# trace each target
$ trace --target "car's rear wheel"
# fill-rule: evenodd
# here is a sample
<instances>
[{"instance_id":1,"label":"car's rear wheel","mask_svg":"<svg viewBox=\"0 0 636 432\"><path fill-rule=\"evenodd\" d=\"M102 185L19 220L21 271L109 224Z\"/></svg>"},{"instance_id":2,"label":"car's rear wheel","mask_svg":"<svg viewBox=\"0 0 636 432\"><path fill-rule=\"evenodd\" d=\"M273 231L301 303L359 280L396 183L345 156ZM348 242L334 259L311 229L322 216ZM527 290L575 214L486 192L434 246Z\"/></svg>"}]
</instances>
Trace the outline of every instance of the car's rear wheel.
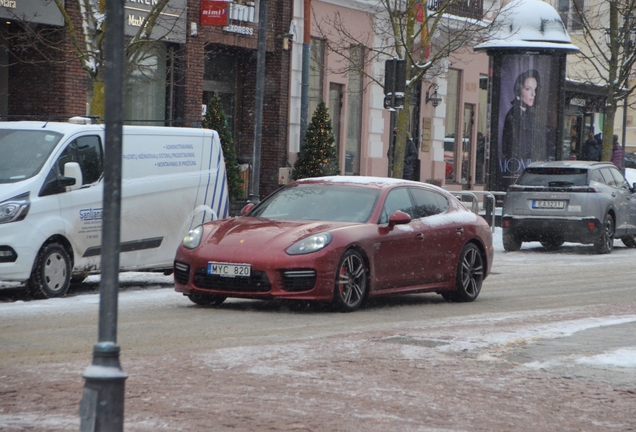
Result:
<instances>
[{"instance_id":1,"label":"car's rear wheel","mask_svg":"<svg viewBox=\"0 0 636 432\"><path fill-rule=\"evenodd\" d=\"M605 217L603 225L601 227L601 232L594 244L595 249L597 253L602 254L607 254L611 252L613 247L614 235L614 221L611 215L607 214Z\"/></svg>"},{"instance_id":2,"label":"car's rear wheel","mask_svg":"<svg viewBox=\"0 0 636 432\"><path fill-rule=\"evenodd\" d=\"M477 298L480 292L485 275L484 259L482 254L478 247L474 244L468 243L462 250L458 264L456 279L456 290L452 292L441 294L446 298L454 301L463 302L472 302Z\"/></svg>"},{"instance_id":3,"label":"car's rear wheel","mask_svg":"<svg viewBox=\"0 0 636 432\"><path fill-rule=\"evenodd\" d=\"M66 294L70 285L71 277L71 261L69 255L64 247L57 243L51 243L42 247L37 256L29 283L30 293L37 298L46 298L61 297Z\"/></svg>"},{"instance_id":4,"label":"car's rear wheel","mask_svg":"<svg viewBox=\"0 0 636 432\"><path fill-rule=\"evenodd\" d=\"M354 250L348 250L342 257L338 266L335 282L333 304L340 310L344 312L350 312L359 308L362 304L367 294L368 278L368 270L363 256L358 252Z\"/></svg>"},{"instance_id":5,"label":"car's rear wheel","mask_svg":"<svg viewBox=\"0 0 636 432\"><path fill-rule=\"evenodd\" d=\"M626 247L629 248L636 248L636 236L632 235L628 236L626 236L621 238L621 240Z\"/></svg>"},{"instance_id":6,"label":"car's rear wheel","mask_svg":"<svg viewBox=\"0 0 636 432\"><path fill-rule=\"evenodd\" d=\"M198 305L205 306L211 306L215 307L219 306L226 300L226 296L210 295L205 295L191 294L187 296L192 302Z\"/></svg>"},{"instance_id":7,"label":"car's rear wheel","mask_svg":"<svg viewBox=\"0 0 636 432\"><path fill-rule=\"evenodd\" d=\"M503 234L502 238L503 242L504 250L509 252L518 251L520 250L522 245L522 241L520 240L513 234L507 233L509 234Z\"/></svg>"},{"instance_id":8,"label":"car's rear wheel","mask_svg":"<svg viewBox=\"0 0 636 432\"><path fill-rule=\"evenodd\" d=\"M550 251L552 251L556 250L560 248L564 242L562 239L551 239L549 240L540 242L542 246L546 249Z\"/></svg>"}]
</instances>

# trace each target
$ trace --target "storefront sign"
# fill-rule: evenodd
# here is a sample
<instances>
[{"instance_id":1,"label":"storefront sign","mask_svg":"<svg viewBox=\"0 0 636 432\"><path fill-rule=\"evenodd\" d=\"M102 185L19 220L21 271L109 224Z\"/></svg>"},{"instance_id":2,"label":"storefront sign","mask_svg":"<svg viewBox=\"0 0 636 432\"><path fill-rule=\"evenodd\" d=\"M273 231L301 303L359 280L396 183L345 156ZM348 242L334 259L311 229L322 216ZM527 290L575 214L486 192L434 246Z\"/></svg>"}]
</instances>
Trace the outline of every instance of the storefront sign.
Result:
<instances>
[{"instance_id":1,"label":"storefront sign","mask_svg":"<svg viewBox=\"0 0 636 432\"><path fill-rule=\"evenodd\" d=\"M31 23L42 24L56 26L64 26L64 19L60 11L55 3L51 1L35 0L0 0L0 18Z\"/></svg>"},{"instance_id":2,"label":"storefront sign","mask_svg":"<svg viewBox=\"0 0 636 432\"><path fill-rule=\"evenodd\" d=\"M246 27L234 25L224 26L223 30L227 32L237 33L252 36L254 33L254 29L250 27Z\"/></svg>"},{"instance_id":3,"label":"storefront sign","mask_svg":"<svg viewBox=\"0 0 636 432\"><path fill-rule=\"evenodd\" d=\"M185 43L186 39L186 0L170 0L161 12L158 19L152 29L151 34L151 38L156 40L161 39L170 42ZM157 0L126 0L124 8L125 10L125 34L128 36L135 36L139 30L145 19L157 4Z\"/></svg>"},{"instance_id":4,"label":"storefront sign","mask_svg":"<svg viewBox=\"0 0 636 432\"><path fill-rule=\"evenodd\" d=\"M214 26L226 26L228 23L228 12L229 4L227 1L217 0L202 0L201 7L201 18L200 16L201 25Z\"/></svg>"}]
</instances>

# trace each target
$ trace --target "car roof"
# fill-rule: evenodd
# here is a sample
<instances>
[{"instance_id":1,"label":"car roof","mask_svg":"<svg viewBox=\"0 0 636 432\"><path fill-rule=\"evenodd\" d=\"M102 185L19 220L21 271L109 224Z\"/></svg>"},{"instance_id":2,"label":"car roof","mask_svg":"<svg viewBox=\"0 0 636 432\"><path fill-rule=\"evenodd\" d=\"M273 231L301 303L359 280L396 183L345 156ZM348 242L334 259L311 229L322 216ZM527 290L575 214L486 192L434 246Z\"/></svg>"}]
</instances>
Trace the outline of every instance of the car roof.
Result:
<instances>
[{"instance_id":1,"label":"car roof","mask_svg":"<svg viewBox=\"0 0 636 432\"><path fill-rule=\"evenodd\" d=\"M394 185L407 185L426 186L442 190L436 186L431 184L408 180L399 179L387 177L361 176L346 176L331 176L307 178L297 180L292 184L309 183L334 184L341 184L363 186L379 188Z\"/></svg>"},{"instance_id":2,"label":"car roof","mask_svg":"<svg viewBox=\"0 0 636 432\"><path fill-rule=\"evenodd\" d=\"M530 168L549 167L572 168L590 168L608 166L614 166L614 164L610 162L604 161L599 162L597 161L568 160L567 160L561 161L537 162L533 162L527 167Z\"/></svg>"}]
</instances>

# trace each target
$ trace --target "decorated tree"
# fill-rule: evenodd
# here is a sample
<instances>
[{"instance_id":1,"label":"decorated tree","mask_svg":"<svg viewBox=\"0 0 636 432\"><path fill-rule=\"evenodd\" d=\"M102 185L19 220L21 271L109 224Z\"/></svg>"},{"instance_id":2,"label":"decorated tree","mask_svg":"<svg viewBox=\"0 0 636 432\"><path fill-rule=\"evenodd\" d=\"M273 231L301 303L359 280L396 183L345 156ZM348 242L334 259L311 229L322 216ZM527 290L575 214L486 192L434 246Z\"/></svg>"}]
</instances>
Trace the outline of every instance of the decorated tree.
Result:
<instances>
[{"instance_id":1,"label":"decorated tree","mask_svg":"<svg viewBox=\"0 0 636 432\"><path fill-rule=\"evenodd\" d=\"M243 181L237 159L232 136L228 126L226 117L222 107L221 101L217 94L214 94L209 101L207 112L203 121L203 127L206 128L216 130L219 136L222 146L227 175L229 194L229 198L231 202L237 201L245 198L243 187Z\"/></svg>"},{"instance_id":2,"label":"decorated tree","mask_svg":"<svg viewBox=\"0 0 636 432\"><path fill-rule=\"evenodd\" d=\"M332 130L332 126L328 111L324 101L320 101L313 115L311 123L308 127L305 136L304 145L300 150L299 155L292 172L292 177L294 180L303 178L314 177L318 177L330 175L338 175L340 172L334 136Z\"/></svg>"}]
</instances>

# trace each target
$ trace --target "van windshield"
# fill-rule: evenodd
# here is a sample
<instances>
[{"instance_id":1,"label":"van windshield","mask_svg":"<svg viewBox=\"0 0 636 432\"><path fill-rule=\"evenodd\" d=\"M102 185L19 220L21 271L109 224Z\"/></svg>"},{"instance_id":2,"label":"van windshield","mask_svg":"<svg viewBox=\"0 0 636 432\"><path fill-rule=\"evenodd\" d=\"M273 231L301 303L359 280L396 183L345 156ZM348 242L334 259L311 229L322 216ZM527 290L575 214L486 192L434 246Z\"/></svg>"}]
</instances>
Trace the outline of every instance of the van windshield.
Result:
<instances>
[{"instance_id":1,"label":"van windshield","mask_svg":"<svg viewBox=\"0 0 636 432\"><path fill-rule=\"evenodd\" d=\"M12 183L21 181L32 177L39 172L55 147L62 137L61 134L49 131L39 130L0 129L0 174L0 183Z\"/></svg>"}]
</instances>

